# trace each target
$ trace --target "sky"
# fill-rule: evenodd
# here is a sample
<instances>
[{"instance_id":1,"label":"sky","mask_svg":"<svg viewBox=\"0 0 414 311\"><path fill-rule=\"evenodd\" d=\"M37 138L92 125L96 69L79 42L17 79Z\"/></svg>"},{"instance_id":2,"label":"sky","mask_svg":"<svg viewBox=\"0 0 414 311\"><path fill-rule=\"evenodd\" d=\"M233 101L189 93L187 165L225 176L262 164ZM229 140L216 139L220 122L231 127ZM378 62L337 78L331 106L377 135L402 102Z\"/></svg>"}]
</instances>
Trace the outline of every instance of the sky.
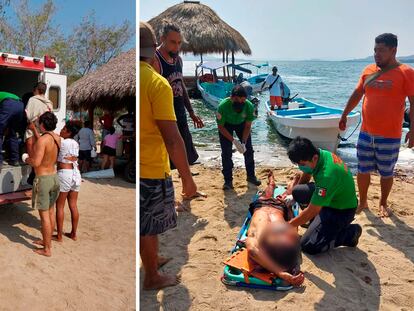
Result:
<instances>
[{"instance_id":1,"label":"sky","mask_svg":"<svg viewBox=\"0 0 414 311\"><path fill-rule=\"evenodd\" d=\"M341 60L367 57L373 54L374 40L377 35L386 32L391 32L397 35L399 39L398 56L414 55L414 0L283 0L257 0L253 1L219 0L201 0L201 3L209 6L225 21L243 35L249 44L252 51L251 58L267 60L305 60L312 59ZM182 2L177 0L141 0L138 8L139 20L147 21L173 5Z\"/></svg>"},{"instance_id":2,"label":"sky","mask_svg":"<svg viewBox=\"0 0 414 311\"><path fill-rule=\"evenodd\" d=\"M94 10L98 24L109 25L118 25L122 24L124 20L129 20L134 30L135 30L136 12L136 0L71 0L54 0L56 11L54 20L61 31L66 34L70 32L74 27L78 25L82 18ZM37 9L44 3L47 1L43 0L28 0L30 7ZM6 10L10 10L20 2L17 0L11 0L11 6ZM128 49L135 46L135 38L124 49Z\"/></svg>"}]
</instances>

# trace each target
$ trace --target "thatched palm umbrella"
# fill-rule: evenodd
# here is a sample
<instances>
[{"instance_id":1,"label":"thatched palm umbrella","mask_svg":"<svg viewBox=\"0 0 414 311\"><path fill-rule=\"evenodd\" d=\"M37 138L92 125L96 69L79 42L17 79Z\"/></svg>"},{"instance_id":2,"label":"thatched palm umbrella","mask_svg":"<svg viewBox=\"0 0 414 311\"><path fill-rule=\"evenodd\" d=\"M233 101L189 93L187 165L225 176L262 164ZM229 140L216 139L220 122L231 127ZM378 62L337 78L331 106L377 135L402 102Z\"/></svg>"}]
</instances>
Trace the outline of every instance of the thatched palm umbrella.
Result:
<instances>
[{"instance_id":1,"label":"thatched palm umbrella","mask_svg":"<svg viewBox=\"0 0 414 311\"><path fill-rule=\"evenodd\" d=\"M241 52L247 55L251 55L251 50L247 42L239 32L230 26L219 17L211 8L196 1L184 1L184 2L173 6L169 8L164 12L148 21L154 30L158 40L160 39L163 25L163 20L169 20L179 25L185 41L182 46L183 53L192 53L195 55L200 55L210 53L231 53Z\"/></svg>"},{"instance_id":2,"label":"thatched palm umbrella","mask_svg":"<svg viewBox=\"0 0 414 311\"><path fill-rule=\"evenodd\" d=\"M107 110L114 111L120 110L130 106L134 106L136 102L136 52L134 48L126 52L122 53L97 69L97 70L90 73L75 82L68 88L67 97L67 105L76 111L81 110L88 110L91 121L93 114L93 110L97 107Z\"/></svg>"}]
</instances>

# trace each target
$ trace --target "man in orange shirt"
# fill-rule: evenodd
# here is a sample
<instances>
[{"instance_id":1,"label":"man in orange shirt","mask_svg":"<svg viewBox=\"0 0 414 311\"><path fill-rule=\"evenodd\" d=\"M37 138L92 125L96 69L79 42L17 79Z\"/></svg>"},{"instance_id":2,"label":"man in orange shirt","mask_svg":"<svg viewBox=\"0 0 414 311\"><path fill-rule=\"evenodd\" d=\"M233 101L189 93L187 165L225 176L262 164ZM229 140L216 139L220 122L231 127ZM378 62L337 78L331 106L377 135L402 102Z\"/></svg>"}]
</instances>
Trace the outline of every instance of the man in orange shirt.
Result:
<instances>
[{"instance_id":1,"label":"man in orange shirt","mask_svg":"<svg viewBox=\"0 0 414 311\"><path fill-rule=\"evenodd\" d=\"M407 65L399 63L396 58L398 40L396 35L389 33L385 33L376 37L374 51L375 64L370 64L365 68L353 93L348 101L341 118L339 128L344 131L346 127L347 116L357 105L364 94L365 96L362 106L362 113L363 121L357 145L358 169L357 177L359 192L359 204L357 213L368 207L367 200L367 194L370 183L370 173L377 170L381 177L380 183L381 185L380 216L388 217L391 212L387 205L387 199L392 188L394 168L398 158L401 139L406 96L410 103L410 119L414 121L414 69ZM410 148L414 146L414 122L411 122L410 129L406 136L405 140Z\"/></svg>"}]
</instances>

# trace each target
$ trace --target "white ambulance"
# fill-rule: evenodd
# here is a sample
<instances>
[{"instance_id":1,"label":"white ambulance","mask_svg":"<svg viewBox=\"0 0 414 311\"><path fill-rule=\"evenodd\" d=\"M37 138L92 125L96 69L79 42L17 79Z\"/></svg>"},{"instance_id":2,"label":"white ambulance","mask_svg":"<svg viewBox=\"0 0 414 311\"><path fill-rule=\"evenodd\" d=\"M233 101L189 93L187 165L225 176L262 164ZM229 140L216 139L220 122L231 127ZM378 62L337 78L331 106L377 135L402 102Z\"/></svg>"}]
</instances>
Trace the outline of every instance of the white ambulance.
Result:
<instances>
[{"instance_id":1,"label":"white ambulance","mask_svg":"<svg viewBox=\"0 0 414 311\"><path fill-rule=\"evenodd\" d=\"M66 114L66 94L67 80L66 76L59 73L59 66L54 58L46 55L42 58L30 57L20 55L16 55L0 51L0 91L9 92L14 94L22 98L24 94L32 91L35 84L40 81L46 83L47 87L47 91L46 95L53 103L53 111L58 118L58 122L56 131L58 134L65 124ZM19 167L10 166L4 161L2 169L0 173L0 204L2 204L24 200L29 198L31 186L26 182L31 169L27 164Z\"/></svg>"}]
</instances>

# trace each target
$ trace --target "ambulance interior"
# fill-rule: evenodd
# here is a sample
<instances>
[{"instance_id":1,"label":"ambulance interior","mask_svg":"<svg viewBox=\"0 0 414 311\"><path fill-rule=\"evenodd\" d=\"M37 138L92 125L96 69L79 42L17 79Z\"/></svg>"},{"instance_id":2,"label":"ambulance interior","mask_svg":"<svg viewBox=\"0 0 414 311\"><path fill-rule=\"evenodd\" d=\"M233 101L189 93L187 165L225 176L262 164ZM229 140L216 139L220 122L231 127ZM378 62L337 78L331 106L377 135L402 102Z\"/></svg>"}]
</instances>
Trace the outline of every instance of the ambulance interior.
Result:
<instances>
[{"instance_id":1,"label":"ambulance interior","mask_svg":"<svg viewBox=\"0 0 414 311\"><path fill-rule=\"evenodd\" d=\"M13 68L9 68L0 66L0 91L9 92L14 94L22 98L24 94L32 92L35 85L39 80L40 73L37 71L24 70Z\"/></svg>"}]
</instances>

